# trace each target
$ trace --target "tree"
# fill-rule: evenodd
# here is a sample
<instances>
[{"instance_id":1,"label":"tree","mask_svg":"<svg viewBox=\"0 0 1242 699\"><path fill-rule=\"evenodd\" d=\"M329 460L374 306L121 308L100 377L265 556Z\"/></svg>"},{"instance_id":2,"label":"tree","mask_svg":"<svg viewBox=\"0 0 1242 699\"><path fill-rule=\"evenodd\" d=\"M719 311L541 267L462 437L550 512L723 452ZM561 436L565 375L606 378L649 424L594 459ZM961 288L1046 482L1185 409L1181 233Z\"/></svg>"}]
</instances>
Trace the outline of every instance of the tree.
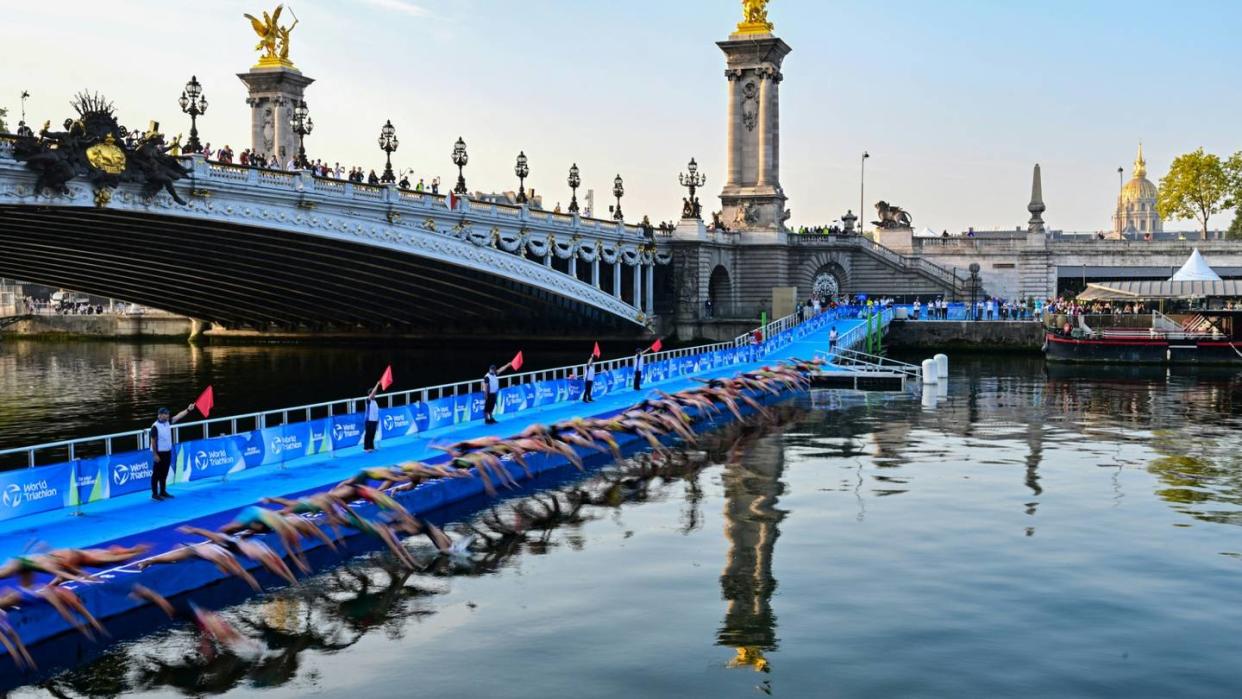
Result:
<instances>
[{"instance_id":1,"label":"tree","mask_svg":"<svg viewBox=\"0 0 1242 699\"><path fill-rule=\"evenodd\" d=\"M0 108L0 133L8 133L7 125L5 121L5 117L7 116L7 108Z\"/></svg>"},{"instance_id":2,"label":"tree","mask_svg":"<svg viewBox=\"0 0 1242 699\"><path fill-rule=\"evenodd\" d=\"M1233 240L1242 240L1242 211L1237 211L1233 220L1229 228L1226 233L1226 238Z\"/></svg>"},{"instance_id":3,"label":"tree","mask_svg":"<svg viewBox=\"0 0 1242 699\"><path fill-rule=\"evenodd\" d=\"M1207 236L1209 218L1223 209L1229 195L1230 185L1224 165L1218 156L1204 153L1201 147L1194 152L1181 155L1174 159L1167 175L1160 182L1157 210L1163 219L1194 219L1200 222L1204 240Z\"/></svg>"}]
</instances>

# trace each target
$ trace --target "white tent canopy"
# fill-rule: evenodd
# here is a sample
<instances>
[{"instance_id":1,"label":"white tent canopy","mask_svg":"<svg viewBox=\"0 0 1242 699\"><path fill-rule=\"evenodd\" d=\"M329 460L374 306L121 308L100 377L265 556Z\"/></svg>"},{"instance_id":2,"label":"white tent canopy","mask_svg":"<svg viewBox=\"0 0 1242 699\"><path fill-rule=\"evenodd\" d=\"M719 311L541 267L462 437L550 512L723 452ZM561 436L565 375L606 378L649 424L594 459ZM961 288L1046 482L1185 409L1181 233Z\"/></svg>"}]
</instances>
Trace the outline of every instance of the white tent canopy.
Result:
<instances>
[{"instance_id":1,"label":"white tent canopy","mask_svg":"<svg viewBox=\"0 0 1242 699\"><path fill-rule=\"evenodd\" d=\"M1168 281L1221 281L1221 277L1213 270L1196 247L1189 258L1177 272Z\"/></svg>"},{"instance_id":2,"label":"white tent canopy","mask_svg":"<svg viewBox=\"0 0 1242 699\"><path fill-rule=\"evenodd\" d=\"M930 228L925 226L915 234L915 237L940 237L940 234Z\"/></svg>"}]
</instances>

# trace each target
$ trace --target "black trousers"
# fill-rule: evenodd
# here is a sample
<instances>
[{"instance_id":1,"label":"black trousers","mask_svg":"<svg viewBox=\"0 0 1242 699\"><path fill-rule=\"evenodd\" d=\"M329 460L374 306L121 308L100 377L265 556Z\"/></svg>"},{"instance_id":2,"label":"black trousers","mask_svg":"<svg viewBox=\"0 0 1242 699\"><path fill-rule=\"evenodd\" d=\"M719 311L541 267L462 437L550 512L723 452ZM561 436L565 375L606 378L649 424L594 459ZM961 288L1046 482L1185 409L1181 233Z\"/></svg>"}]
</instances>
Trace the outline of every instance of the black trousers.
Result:
<instances>
[{"instance_id":1,"label":"black trousers","mask_svg":"<svg viewBox=\"0 0 1242 699\"><path fill-rule=\"evenodd\" d=\"M485 396L484 412L485 422L494 422L494 419L492 415L496 405L497 397L497 393L487 392Z\"/></svg>"},{"instance_id":2,"label":"black trousers","mask_svg":"<svg viewBox=\"0 0 1242 699\"><path fill-rule=\"evenodd\" d=\"M635 370L634 374L634 378L633 385L634 390L640 390L642 382L642 370Z\"/></svg>"},{"instance_id":3,"label":"black trousers","mask_svg":"<svg viewBox=\"0 0 1242 699\"><path fill-rule=\"evenodd\" d=\"M158 451L156 453L158 460L153 466L153 471L151 481L151 489L153 495L160 495L167 494L167 481L171 466L172 451Z\"/></svg>"},{"instance_id":4,"label":"black trousers","mask_svg":"<svg viewBox=\"0 0 1242 699\"><path fill-rule=\"evenodd\" d=\"M364 450L371 450L375 449L375 437L379 423L376 421L366 421L364 427Z\"/></svg>"},{"instance_id":5,"label":"black trousers","mask_svg":"<svg viewBox=\"0 0 1242 699\"><path fill-rule=\"evenodd\" d=\"M593 383L595 382L592 380L585 380L584 385L583 402L590 402L593 400L592 395Z\"/></svg>"}]
</instances>

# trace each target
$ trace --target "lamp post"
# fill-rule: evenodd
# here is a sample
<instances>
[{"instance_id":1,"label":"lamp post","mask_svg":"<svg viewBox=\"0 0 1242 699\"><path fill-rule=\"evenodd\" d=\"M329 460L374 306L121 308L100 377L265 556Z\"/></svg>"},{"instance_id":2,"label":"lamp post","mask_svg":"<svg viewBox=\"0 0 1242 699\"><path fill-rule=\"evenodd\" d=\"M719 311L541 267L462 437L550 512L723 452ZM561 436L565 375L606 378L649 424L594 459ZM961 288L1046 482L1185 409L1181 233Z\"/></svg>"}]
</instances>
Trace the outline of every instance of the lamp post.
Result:
<instances>
[{"instance_id":1,"label":"lamp post","mask_svg":"<svg viewBox=\"0 0 1242 699\"><path fill-rule=\"evenodd\" d=\"M976 302L979 283L980 264L976 262L972 262L969 267L971 282L971 301L967 316L975 320L980 320L976 314Z\"/></svg>"},{"instance_id":2,"label":"lamp post","mask_svg":"<svg viewBox=\"0 0 1242 699\"><path fill-rule=\"evenodd\" d=\"M865 150L861 157L860 174L860 210L859 233L861 234L865 226L865 164L870 155Z\"/></svg>"},{"instance_id":3,"label":"lamp post","mask_svg":"<svg viewBox=\"0 0 1242 699\"><path fill-rule=\"evenodd\" d=\"M579 206L576 197L576 189L581 185L580 174L578 166L574 163L570 168L567 182L571 189L571 201L567 210L571 213L579 213Z\"/></svg>"},{"instance_id":4,"label":"lamp post","mask_svg":"<svg viewBox=\"0 0 1242 699\"><path fill-rule=\"evenodd\" d=\"M182 111L191 117L191 126L190 135L184 150L190 153L201 153L203 149L198 137L196 122L197 116L204 114L208 106L207 98L203 94L201 84L197 81L196 76L192 76L191 80L187 82L181 96L178 101Z\"/></svg>"},{"instance_id":5,"label":"lamp post","mask_svg":"<svg viewBox=\"0 0 1242 699\"><path fill-rule=\"evenodd\" d=\"M452 162L459 168L459 175L455 186L453 192L458 195L463 195L467 194L466 182L464 178L463 171L464 166L468 163L468 156L465 142L460 136L455 143L452 153Z\"/></svg>"},{"instance_id":6,"label":"lamp post","mask_svg":"<svg viewBox=\"0 0 1242 699\"><path fill-rule=\"evenodd\" d=\"M395 130L390 120L386 120L385 125L381 128L381 132L377 140L380 149L386 153L386 164L384 172L380 179L381 182L386 184L396 182L396 177L392 169L391 160L391 153L398 149L399 142L396 136Z\"/></svg>"},{"instance_id":7,"label":"lamp post","mask_svg":"<svg viewBox=\"0 0 1242 699\"><path fill-rule=\"evenodd\" d=\"M680 185L689 189L689 196L688 200L689 204L688 211L683 211L683 215L688 214L687 218L701 219L701 207L696 195L696 189L705 184L705 174L698 173L698 164L692 156L688 164L688 173L680 173L678 177Z\"/></svg>"},{"instance_id":8,"label":"lamp post","mask_svg":"<svg viewBox=\"0 0 1242 699\"><path fill-rule=\"evenodd\" d=\"M613 194L616 198L616 205L613 214L613 219L619 221L623 221L623 216L621 204L621 199L624 194L624 189L622 177L618 174L614 180Z\"/></svg>"},{"instance_id":9,"label":"lamp post","mask_svg":"<svg viewBox=\"0 0 1242 699\"><path fill-rule=\"evenodd\" d=\"M519 180L519 189L516 201L520 204L525 203L527 199L524 189L524 178L529 175L528 159L522 150L517 157L514 171Z\"/></svg>"},{"instance_id":10,"label":"lamp post","mask_svg":"<svg viewBox=\"0 0 1242 699\"><path fill-rule=\"evenodd\" d=\"M299 136L299 146L296 164L299 168L308 168L309 164L304 146L304 138L313 131L313 121L309 115L306 100L299 100L293 109L290 121L291 128Z\"/></svg>"}]
</instances>

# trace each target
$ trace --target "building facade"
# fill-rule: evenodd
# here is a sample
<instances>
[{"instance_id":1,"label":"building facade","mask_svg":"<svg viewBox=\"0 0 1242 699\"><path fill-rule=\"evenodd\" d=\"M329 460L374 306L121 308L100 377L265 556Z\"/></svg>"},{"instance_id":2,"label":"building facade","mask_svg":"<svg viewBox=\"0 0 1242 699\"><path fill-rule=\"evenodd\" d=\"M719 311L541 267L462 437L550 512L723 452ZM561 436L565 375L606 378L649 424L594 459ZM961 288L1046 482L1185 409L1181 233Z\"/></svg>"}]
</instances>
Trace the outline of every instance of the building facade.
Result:
<instances>
[{"instance_id":1,"label":"building facade","mask_svg":"<svg viewBox=\"0 0 1242 699\"><path fill-rule=\"evenodd\" d=\"M1150 238L1163 231L1162 221L1157 211L1158 188L1146 176L1147 170L1140 142L1134 165L1132 178L1121 187L1113 220L1113 237L1135 239Z\"/></svg>"}]
</instances>

